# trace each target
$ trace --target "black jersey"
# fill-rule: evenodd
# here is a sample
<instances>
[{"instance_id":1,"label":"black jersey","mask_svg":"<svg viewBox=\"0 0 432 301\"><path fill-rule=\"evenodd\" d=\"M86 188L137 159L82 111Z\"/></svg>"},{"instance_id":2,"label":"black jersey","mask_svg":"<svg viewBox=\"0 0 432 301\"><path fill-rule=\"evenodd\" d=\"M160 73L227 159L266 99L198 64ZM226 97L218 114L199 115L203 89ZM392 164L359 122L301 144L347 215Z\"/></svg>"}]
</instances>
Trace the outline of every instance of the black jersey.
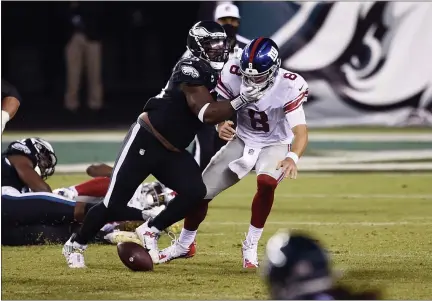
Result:
<instances>
[{"instance_id":1,"label":"black jersey","mask_svg":"<svg viewBox=\"0 0 432 301\"><path fill-rule=\"evenodd\" d=\"M179 149L185 149L191 142L196 134L201 128L203 124L193 112L188 105L185 95L180 88L180 84L184 83L189 85L204 86L212 93L217 83L218 73L205 61L192 57L181 58L176 65L170 79L165 87L159 95L149 99L144 109L147 113L151 123L156 130L173 145Z\"/></svg>"},{"instance_id":2,"label":"black jersey","mask_svg":"<svg viewBox=\"0 0 432 301\"><path fill-rule=\"evenodd\" d=\"M34 169L37 164L37 150L29 139L25 139L12 142L2 154L2 159L1 186L10 186L22 192L28 189L22 181L19 176L15 168L13 167L8 159L8 156L13 155L20 155L24 156L28 158L32 161Z\"/></svg>"},{"instance_id":3,"label":"black jersey","mask_svg":"<svg viewBox=\"0 0 432 301\"><path fill-rule=\"evenodd\" d=\"M1 97L2 101L5 97L15 97L20 103L21 101L21 97L18 92L16 88L5 80L1 79Z\"/></svg>"}]
</instances>

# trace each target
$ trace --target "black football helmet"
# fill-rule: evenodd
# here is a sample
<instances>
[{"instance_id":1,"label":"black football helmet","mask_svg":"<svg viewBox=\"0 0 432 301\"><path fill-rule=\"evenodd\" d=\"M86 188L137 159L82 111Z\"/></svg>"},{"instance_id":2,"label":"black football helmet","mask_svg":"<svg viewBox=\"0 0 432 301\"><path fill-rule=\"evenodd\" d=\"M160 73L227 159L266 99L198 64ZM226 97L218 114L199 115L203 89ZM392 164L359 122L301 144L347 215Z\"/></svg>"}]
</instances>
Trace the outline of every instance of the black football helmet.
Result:
<instances>
[{"instance_id":1,"label":"black football helmet","mask_svg":"<svg viewBox=\"0 0 432 301\"><path fill-rule=\"evenodd\" d=\"M57 165L57 158L54 152L54 150L51 144L45 140L40 138L29 138L36 150L37 166L40 172L40 176L44 179L46 179L54 174L56 163Z\"/></svg>"},{"instance_id":2,"label":"black football helmet","mask_svg":"<svg viewBox=\"0 0 432 301\"><path fill-rule=\"evenodd\" d=\"M208 62L214 70L221 70L227 61L229 56L229 52L227 40L227 36L222 26L216 22L212 21L200 21L193 26L189 31L187 42L187 47L194 57L195 56Z\"/></svg>"},{"instance_id":3,"label":"black football helmet","mask_svg":"<svg viewBox=\"0 0 432 301\"><path fill-rule=\"evenodd\" d=\"M263 273L270 290L271 298L281 300L308 299L306 296L316 295L331 289L333 285L333 279L329 259L326 251L321 247L317 241L304 234L299 233L295 234L290 234L287 232L279 232L269 239L266 248L266 258Z\"/></svg>"}]
</instances>

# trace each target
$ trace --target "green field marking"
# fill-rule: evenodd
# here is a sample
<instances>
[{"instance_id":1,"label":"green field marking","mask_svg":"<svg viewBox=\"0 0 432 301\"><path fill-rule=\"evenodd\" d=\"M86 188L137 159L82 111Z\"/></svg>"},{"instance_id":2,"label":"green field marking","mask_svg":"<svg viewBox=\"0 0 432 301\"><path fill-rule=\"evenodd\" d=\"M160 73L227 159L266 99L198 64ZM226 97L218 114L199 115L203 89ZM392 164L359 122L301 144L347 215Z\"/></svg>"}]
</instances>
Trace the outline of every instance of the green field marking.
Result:
<instances>
[{"instance_id":1,"label":"green field marking","mask_svg":"<svg viewBox=\"0 0 432 301\"><path fill-rule=\"evenodd\" d=\"M85 163L96 162L107 162L114 161L121 146L121 142L51 142L57 154L59 164ZM341 150L348 151L352 151L397 150L426 150L430 149L432 153L432 142L363 142L353 141L349 142L341 141L328 142L322 141L310 141L307 150L306 155L311 156L319 156L321 151ZM8 143L2 141L2 151L7 147Z\"/></svg>"}]
</instances>

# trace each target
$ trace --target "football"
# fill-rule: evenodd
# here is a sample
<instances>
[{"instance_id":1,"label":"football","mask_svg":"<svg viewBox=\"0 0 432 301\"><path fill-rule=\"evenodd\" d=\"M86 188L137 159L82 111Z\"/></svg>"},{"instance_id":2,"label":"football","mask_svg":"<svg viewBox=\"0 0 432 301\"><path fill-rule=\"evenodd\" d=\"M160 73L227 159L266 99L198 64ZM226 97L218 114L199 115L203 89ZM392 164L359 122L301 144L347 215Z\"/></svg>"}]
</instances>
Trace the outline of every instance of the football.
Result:
<instances>
[{"instance_id":1,"label":"football","mask_svg":"<svg viewBox=\"0 0 432 301\"><path fill-rule=\"evenodd\" d=\"M121 242L117 244L117 249L119 257L125 266L134 271L153 271L153 262L150 256L145 248L138 244L134 242Z\"/></svg>"}]
</instances>

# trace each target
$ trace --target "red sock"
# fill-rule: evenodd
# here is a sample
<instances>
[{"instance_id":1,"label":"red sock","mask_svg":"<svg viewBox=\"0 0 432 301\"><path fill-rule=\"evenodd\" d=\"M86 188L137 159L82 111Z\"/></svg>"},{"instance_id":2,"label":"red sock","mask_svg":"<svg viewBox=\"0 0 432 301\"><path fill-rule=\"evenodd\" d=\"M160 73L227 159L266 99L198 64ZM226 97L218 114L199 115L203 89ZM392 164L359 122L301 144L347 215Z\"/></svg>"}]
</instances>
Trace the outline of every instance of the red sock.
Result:
<instances>
[{"instance_id":1,"label":"red sock","mask_svg":"<svg viewBox=\"0 0 432 301\"><path fill-rule=\"evenodd\" d=\"M187 216L184 220L184 229L188 230L189 231L195 231L197 230L199 226L205 218L207 213L209 200L204 200L200 202L200 203L194 210L194 211Z\"/></svg>"},{"instance_id":2,"label":"red sock","mask_svg":"<svg viewBox=\"0 0 432 301\"><path fill-rule=\"evenodd\" d=\"M260 174L257 178L257 191L255 195L253 200L251 209L252 213L251 218L251 225L255 227L260 229L264 227L266 220L269 215L273 204L274 198L274 193L276 188L278 184L277 180L267 175Z\"/></svg>"},{"instance_id":3,"label":"red sock","mask_svg":"<svg viewBox=\"0 0 432 301\"><path fill-rule=\"evenodd\" d=\"M80 195L99 197L103 197L106 195L109 185L110 181L110 177L97 177L90 180L80 184L74 186L79 196Z\"/></svg>"}]
</instances>

